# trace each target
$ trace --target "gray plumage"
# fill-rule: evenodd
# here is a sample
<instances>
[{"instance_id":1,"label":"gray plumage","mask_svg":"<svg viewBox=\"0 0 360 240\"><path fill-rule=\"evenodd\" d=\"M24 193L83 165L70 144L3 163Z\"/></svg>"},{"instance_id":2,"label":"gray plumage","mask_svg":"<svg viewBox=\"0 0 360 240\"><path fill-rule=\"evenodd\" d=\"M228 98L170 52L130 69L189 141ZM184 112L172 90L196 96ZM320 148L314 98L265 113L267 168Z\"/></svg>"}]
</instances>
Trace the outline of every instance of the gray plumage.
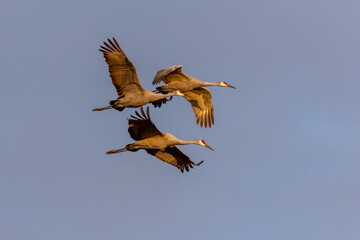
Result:
<instances>
[{"instance_id":1,"label":"gray plumage","mask_svg":"<svg viewBox=\"0 0 360 240\"><path fill-rule=\"evenodd\" d=\"M137 75L135 66L130 61L120 47L114 37L113 40L108 39L108 43L104 42L104 45L98 50L102 52L109 67L110 76L117 91L118 97L116 100L110 101L110 106L102 108L96 108L92 111L100 111L113 108L121 111L125 108L136 108L146 104L151 103L156 107L159 107L171 99L167 99L167 97L171 97L175 95L184 96L178 91L172 91L167 94L158 94L144 89L141 85Z\"/></svg>"},{"instance_id":2,"label":"gray plumage","mask_svg":"<svg viewBox=\"0 0 360 240\"><path fill-rule=\"evenodd\" d=\"M158 71L152 83L153 85L158 84L162 81L166 84L156 88L157 92L164 93L175 91L181 91L186 99L191 103L193 110L197 119L197 124L201 123L200 126L211 127L212 124L214 124L213 104L212 103L210 91L203 87L212 86L217 86L235 88L225 82L221 82L211 83L203 81L187 75L182 71L182 65L177 65Z\"/></svg>"},{"instance_id":3,"label":"gray plumage","mask_svg":"<svg viewBox=\"0 0 360 240\"><path fill-rule=\"evenodd\" d=\"M150 154L167 163L179 168L182 173L184 169L187 171L195 165L196 166L200 165L203 161L196 163L190 160L190 158L177 148L175 145L197 144L213 150L211 147L206 144L204 140L200 139L196 139L188 141L183 141L168 133L162 133L150 119L149 108L148 106L146 114L141 106L140 110L141 114L135 111L136 116L131 115L132 118L128 120L129 127L128 131L130 135L136 142L127 145L121 149L108 151L107 154L111 154L128 151L137 151L141 149L145 150Z\"/></svg>"}]
</instances>

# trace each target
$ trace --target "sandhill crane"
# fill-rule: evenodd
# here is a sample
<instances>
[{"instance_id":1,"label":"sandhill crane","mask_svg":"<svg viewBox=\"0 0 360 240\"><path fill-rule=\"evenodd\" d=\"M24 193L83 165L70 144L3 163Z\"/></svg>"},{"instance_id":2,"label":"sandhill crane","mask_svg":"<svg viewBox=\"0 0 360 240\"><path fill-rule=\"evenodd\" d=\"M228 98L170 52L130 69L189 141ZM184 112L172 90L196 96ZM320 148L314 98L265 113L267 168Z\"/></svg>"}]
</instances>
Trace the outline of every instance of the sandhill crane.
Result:
<instances>
[{"instance_id":1,"label":"sandhill crane","mask_svg":"<svg viewBox=\"0 0 360 240\"><path fill-rule=\"evenodd\" d=\"M200 126L211 127L212 124L214 124L213 105L211 99L211 95L209 90L203 87L212 86L228 87L236 89L235 87L230 85L223 81L214 83L205 82L190 76L186 75L182 70L182 65L177 65L158 71L152 83L154 85L159 83L162 81L166 84L156 88L157 92L166 93L178 90L183 92L184 96L191 104L194 112L197 119L197 125L200 121Z\"/></svg>"},{"instance_id":2,"label":"sandhill crane","mask_svg":"<svg viewBox=\"0 0 360 240\"><path fill-rule=\"evenodd\" d=\"M181 172L189 171L189 167L193 169L193 165L198 166L204 162L194 163L190 158L177 148L175 145L197 144L208 148L214 151L211 147L206 144L204 140L200 139L196 139L189 141L183 141L168 133L162 133L150 119L149 108L147 106L147 113L145 113L142 107L140 108L141 116L136 110L135 112L136 116L131 115L132 118L127 120L129 126L128 131L130 135L136 142L127 145L122 149L108 151L107 154L113 154L121 152L130 151L134 152L143 149L148 153L167 163L179 168Z\"/></svg>"},{"instance_id":3,"label":"sandhill crane","mask_svg":"<svg viewBox=\"0 0 360 240\"><path fill-rule=\"evenodd\" d=\"M102 45L100 50L103 54L109 67L110 76L118 94L118 99L110 101L110 106L92 109L94 111L100 111L113 108L120 111L124 110L124 108L136 108L146 104L151 103L156 107L158 107L170 100L166 99L167 97L171 97L175 95L182 96L184 95L179 91L169 91L172 93L164 94L158 94L144 89L141 85L138 78L135 67L126 56L115 39L114 37L113 40L108 39L108 43L104 42L105 47Z\"/></svg>"}]
</instances>

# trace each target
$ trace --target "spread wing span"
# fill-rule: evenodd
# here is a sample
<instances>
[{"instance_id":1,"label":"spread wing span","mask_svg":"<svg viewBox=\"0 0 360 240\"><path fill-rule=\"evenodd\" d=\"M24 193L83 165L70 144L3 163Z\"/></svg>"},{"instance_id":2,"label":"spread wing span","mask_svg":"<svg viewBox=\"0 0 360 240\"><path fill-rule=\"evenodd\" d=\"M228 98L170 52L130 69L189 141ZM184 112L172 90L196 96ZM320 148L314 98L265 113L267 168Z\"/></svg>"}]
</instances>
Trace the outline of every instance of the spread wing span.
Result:
<instances>
[{"instance_id":1,"label":"spread wing span","mask_svg":"<svg viewBox=\"0 0 360 240\"><path fill-rule=\"evenodd\" d=\"M200 124L201 128L204 124L205 127L209 126L210 128L213 123L214 125L214 114L213 105L211 99L211 94L209 90L205 88L201 87L202 88L196 88L192 90L183 93L185 98L190 102L194 112L197 119L197 124L201 123Z\"/></svg>"},{"instance_id":2,"label":"spread wing span","mask_svg":"<svg viewBox=\"0 0 360 240\"><path fill-rule=\"evenodd\" d=\"M146 149L147 152L152 155L163 161L176 167L180 169L181 172L184 172L184 169L189 172L189 168L193 168L193 165L198 166L203 163L203 161L196 163L190 160L191 159L176 147L168 147L164 149L166 150L152 149Z\"/></svg>"},{"instance_id":3,"label":"spread wing span","mask_svg":"<svg viewBox=\"0 0 360 240\"><path fill-rule=\"evenodd\" d=\"M119 96L120 97L124 96L126 92L137 91L135 92L144 91L140 83L137 75L135 66L132 64L125 54L121 49L114 37L113 40L109 39L108 38L108 42L103 42L105 46L99 46L102 48L98 50L102 52L109 67L110 76Z\"/></svg>"},{"instance_id":4,"label":"spread wing span","mask_svg":"<svg viewBox=\"0 0 360 240\"><path fill-rule=\"evenodd\" d=\"M131 115L132 119L128 119L128 131L131 137L136 141L162 134L151 120L149 112L149 107L147 107L146 114L144 111L142 107L140 109L141 114L139 114L136 110L135 112L136 116Z\"/></svg>"}]
</instances>

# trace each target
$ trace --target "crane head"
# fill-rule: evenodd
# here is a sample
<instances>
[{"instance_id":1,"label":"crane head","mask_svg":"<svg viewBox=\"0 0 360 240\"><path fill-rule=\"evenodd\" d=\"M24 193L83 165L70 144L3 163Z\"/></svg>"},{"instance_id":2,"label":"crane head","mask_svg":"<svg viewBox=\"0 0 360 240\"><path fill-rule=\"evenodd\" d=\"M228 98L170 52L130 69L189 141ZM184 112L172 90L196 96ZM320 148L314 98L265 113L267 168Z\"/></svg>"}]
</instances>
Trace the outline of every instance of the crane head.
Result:
<instances>
[{"instance_id":1,"label":"crane head","mask_svg":"<svg viewBox=\"0 0 360 240\"><path fill-rule=\"evenodd\" d=\"M207 145L203 139L199 139L198 142L199 145L206 147L212 150L213 151L215 150L212 148L208 145Z\"/></svg>"},{"instance_id":2,"label":"crane head","mask_svg":"<svg viewBox=\"0 0 360 240\"><path fill-rule=\"evenodd\" d=\"M180 96L184 96L183 92L178 90L174 93L177 93L174 95Z\"/></svg>"},{"instance_id":3,"label":"crane head","mask_svg":"<svg viewBox=\"0 0 360 240\"><path fill-rule=\"evenodd\" d=\"M224 87L228 87L236 89L237 88L228 84L224 81L221 82L220 81L218 86Z\"/></svg>"}]
</instances>

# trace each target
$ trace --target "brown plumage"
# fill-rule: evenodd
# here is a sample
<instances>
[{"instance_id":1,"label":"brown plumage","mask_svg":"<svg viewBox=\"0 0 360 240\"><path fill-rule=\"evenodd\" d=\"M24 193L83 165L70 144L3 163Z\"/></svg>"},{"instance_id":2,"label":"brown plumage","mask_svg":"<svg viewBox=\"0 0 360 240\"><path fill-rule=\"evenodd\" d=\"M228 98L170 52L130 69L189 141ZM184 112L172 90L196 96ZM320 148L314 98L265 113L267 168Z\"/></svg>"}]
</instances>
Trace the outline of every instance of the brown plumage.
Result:
<instances>
[{"instance_id":1,"label":"brown plumage","mask_svg":"<svg viewBox=\"0 0 360 240\"><path fill-rule=\"evenodd\" d=\"M139 92L143 89L137 75L135 66L129 60L125 54L120 47L115 38L113 38L113 42L108 38L109 43L103 42L106 47L102 46L99 50L103 53L106 62L109 66L109 71L112 82L116 89L119 97L124 96L127 91L134 91Z\"/></svg>"},{"instance_id":2,"label":"brown plumage","mask_svg":"<svg viewBox=\"0 0 360 240\"><path fill-rule=\"evenodd\" d=\"M121 149L108 151L107 154L111 154L128 151L137 151L141 149L145 150L150 154L167 163L179 168L182 173L185 169L187 171L194 166L198 166L204 162L195 163L186 155L175 146L176 145L198 144L213 150L211 147L206 144L204 140L200 139L196 139L189 141L183 141L168 133L164 133L159 130L151 120L148 107L145 113L141 106L139 114L136 110L135 113L136 116L131 115L131 117L128 121L129 126L128 131L130 135L136 142L127 145Z\"/></svg>"},{"instance_id":3,"label":"brown plumage","mask_svg":"<svg viewBox=\"0 0 360 240\"><path fill-rule=\"evenodd\" d=\"M213 123L214 125L214 112L213 105L211 99L211 94L209 90L201 87L202 88L196 88L192 90L183 92L184 96L184 98L188 100L191 104L193 110L197 120L197 124L201 123L200 124L201 128L204 124L205 127L209 126L210 128Z\"/></svg>"},{"instance_id":4,"label":"brown plumage","mask_svg":"<svg viewBox=\"0 0 360 240\"><path fill-rule=\"evenodd\" d=\"M168 147L166 147L165 150L153 149L146 149L146 152L169 164L170 164L180 169L181 172L184 172L184 169L189 172L189 168L193 168L194 165L197 166L201 165L204 161L198 162L200 163L195 163L186 155L176 147L172 146Z\"/></svg>"},{"instance_id":5,"label":"brown plumage","mask_svg":"<svg viewBox=\"0 0 360 240\"><path fill-rule=\"evenodd\" d=\"M98 50L102 52L109 67L109 71L112 82L116 89L118 96L117 100L110 101L110 106L92 109L95 111L100 111L113 108L121 111L125 108L129 107L132 108L136 108L146 104L151 103L156 107L159 107L171 99L166 98L176 95L183 96L179 91L173 91L168 94L158 94L144 89L141 84L138 78L135 67L127 57L120 47L114 37L112 40L108 39L108 43L104 41L104 45Z\"/></svg>"},{"instance_id":6,"label":"brown plumage","mask_svg":"<svg viewBox=\"0 0 360 240\"><path fill-rule=\"evenodd\" d=\"M181 82L185 79L183 78L190 79L190 76L186 75L182 70L182 65L176 65L165 69L158 71L152 83L154 85L158 84L162 81L167 84L175 81Z\"/></svg>"},{"instance_id":7,"label":"brown plumage","mask_svg":"<svg viewBox=\"0 0 360 240\"><path fill-rule=\"evenodd\" d=\"M203 87L210 86L217 86L235 88L225 82L221 82L211 83L203 81L187 75L182 71L182 65L177 65L158 71L152 83L153 85L158 84L162 81L166 84L156 88L157 92L166 93L177 90L182 91L186 99L190 102L195 114L197 120L197 124L200 124L200 126L211 127L212 124L214 124L214 112L211 97L210 91Z\"/></svg>"}]
</instances>

